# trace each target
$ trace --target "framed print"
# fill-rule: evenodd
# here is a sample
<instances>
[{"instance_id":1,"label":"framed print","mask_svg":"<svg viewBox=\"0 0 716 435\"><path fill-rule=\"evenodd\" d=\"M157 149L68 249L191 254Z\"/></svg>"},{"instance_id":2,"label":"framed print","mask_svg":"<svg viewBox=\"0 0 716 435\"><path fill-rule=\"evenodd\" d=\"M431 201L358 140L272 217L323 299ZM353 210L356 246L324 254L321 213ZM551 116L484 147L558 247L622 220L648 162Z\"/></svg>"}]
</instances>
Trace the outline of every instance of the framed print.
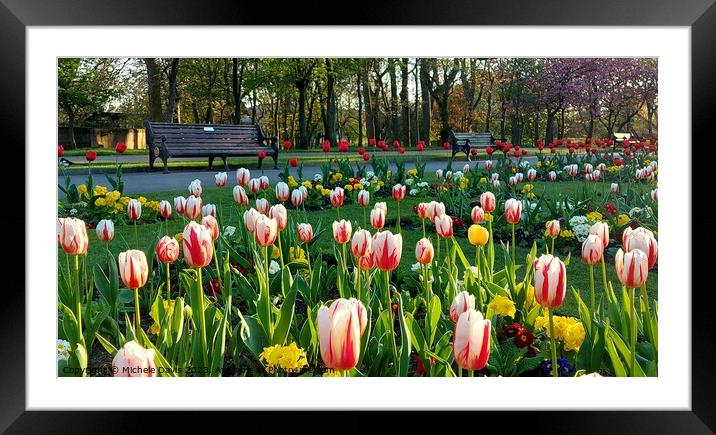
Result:
<instances>
[{"instance_id":1,"label":"framed print","mask_svg":"<svg viewBox=\"0 0 716 435\"><path fill-rule=\"evenodd\" d=\"M70 4L6 1L0 11L5 39L4 117L8 143L25 143L25 270L24 289L8 287L3 317L7 357L1 425L11 433L82 430L95 418L124 431L133 427L116 411L215 410L287 411L320 410L511 410L546 432L556 417L569 432L637 431L710 433L716 425L710 404L714 358L709 310L714 298L691 271L708 271L708 258L690 247L692 231L707 233L708 210L695 208L711 193L691 194L691 189L707 186L708 160L693 168L691 158L709 154L691 144L705 142L714 118L714 63L716 8L709 0L673 6L665 3L522 5L381 5L356 14L354 25L338 25L328 11L300 19L290 5L266 15L257 4ZM370 429L369 419L347 416L358 427ZM710 245L706 233L693 246Z\"/></svg>"}]
</instances>

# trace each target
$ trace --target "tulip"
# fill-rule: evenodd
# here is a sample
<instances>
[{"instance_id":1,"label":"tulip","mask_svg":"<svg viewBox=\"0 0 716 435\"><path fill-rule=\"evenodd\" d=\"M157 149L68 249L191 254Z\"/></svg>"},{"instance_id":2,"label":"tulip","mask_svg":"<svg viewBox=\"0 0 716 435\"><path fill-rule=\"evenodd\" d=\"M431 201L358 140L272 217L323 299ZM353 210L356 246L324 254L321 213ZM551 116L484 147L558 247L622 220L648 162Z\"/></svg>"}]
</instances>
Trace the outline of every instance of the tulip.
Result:
<instances>
[{"instance_id":1,"label":"tulip","mask_svg":"<svg viewBox=\"0 0 716 435\"><path fill-rule=\"evenodd\" d=\"M241 185L238 185L233 188L233 198L236 203L244 206L248 205L248 197L244 189Z\"/></svg>"},{"instance_id":2,"label":"tulip","mask_svg":"<svg viewBox=\"0 0 716 435\"><path fill-rule=\"evenodd\" d=\"M451 180L453 177L453 172L449 170L445 172L445 176L446 180Z\"/></svg>"},{"instance_id":3,"label":"tulip","mask_svg":"<svg viewBox=\"0 0 716 435\"><path fill-rule=\"evenodd\" d=\"M262 214L266 215L268 212L269 208L269 204L267 199L265 198L257 198L255 202L255 206L256 210Z\"/></svg>"},{"instance_id":4,"label":"tulip","mask_svg":"<svg viewBox=\"0 0 716 435\"><path fill-rule=\"evenodd\" d=\"M636 353L635 349L636 345L637 326L636 315L636 307L634 301L634 288L645 286L648 277L649 263L649 258L647 254L639 249L634 249L628 252L619 249L615 256L615 267L617 276L621 283L628 288L632 308L631 317L631 323L630 350L632 356L630 364L630 371L633 376L636 363Z\"/></svg>"},{"instance_id":5,"label":"tulip","mask_svg":"<svg viewBox=\"0 0 716 435\"><path fill-rule=\"evenodd\" d=\"M599 181L601 177L601 171L597 169L593 171L592 176L593 180L595 181Z\"/></svg>"},{"instance_id":6,"label":"tulip","mask_svg":"<svg viewBox=\"0 0 716 435\"><path fill-rule=\"evenodd\" d=\"M382 230L385 223L386 214L383 208L375 208L371 210L370 217L371 226L378 230Z\"/></svg>"},{"instance_id":7,"label":"tulip","mask_svg":"<svg viewBox=\"0 0 716 435\"><path fill-rule=\"evenodd\" d=\"M604 222L600 221L596 222L590 227L589 234L593 234L599 237L602 242L604 248L608 247L609 241L609 229L608 224Z\"/></svg>"},{"instance_id":8,"label":"tulip","mask_svg":"<svg viewBox=\"0 0 716 435\"><path fill-rule=\"evenodd\" d=\"M220 172L216 174L215 175L215 185L220 188L221 188L225 187L227 180L228 177L226 172Z\"/></svg>"},{"instance_id":9,"label":"tulip","mask_svg":"<svg viewBox=\"0 0 716 435\"><path fill-rule=\"evenodd\" d=\"M135 221L139 220L141 216L142 210L142 206L139 201L135 199L131 199L127 206L127 213L130 220Z\"/></svg>"},{"instance_id":10,"label":"tulip","mask_svg":"<svg viewBox=\"0 0 716 435\"><path fill-rule=\"evenodd\" d=\"M559 237L561 229L559 220L554 219L556 220L551 220L547 222L546 226L548 235L550 238L555 239Z\"/></svg>"},{"instance_id":11,"label":"tulip","mask_svg":"<svg viewBox=\"0 0 716 435\"><path fill-rule=\"evenodd\" d=\"M658 202L658 189L654 188L650 193L650 196L653 202Z\"/></svg>"},{"instance_id":12,"label":"tulip","mask_svg":"<svg viewBox=\"0 0 716 435\"><path fill-rule=\"evenodd\" d=\"M522 182L524 177L523 173L520 172L515 174L515 178L516 178L518 182Z\"/></svg>"},{"instance_id":13,"label":"tulip","mask_svg":"<svg viewBox=\"0 0 716 435\"><path fill-rule=\"evenodd\" d=\"M586 163L584 167L585 167L585 173L592 173L593 171L593 166L591 164L587 163Z\"/></svg>"},{"instance_id":14,"label":"tulip","mask_svg":"<svg viewBox=\"0 0 716 435\"><path fill-rule=\"evenodd\" d=\"M348 242L351 236L352 230L351 221L341 220L339 221L334 221L332 226L333 230L333 235L336 242L340 244L344 244Z\"/></svg>"},{"instance_id":15,"label":"tulip","mask_svg":"<svg viewBox=\"0 0 716 435\"><path fill-rule=\"evenodd\" d=\"M201 197L202 191L201 181L197 179L194 179L189 185L188 190L191 196L192 195L197 197Z\"/></svg>"},{"instance_id":16,"label":"tulip","mask_svg":"<svg viewBox=\"0 0 716 435\"><path fill-rule=\"evenodd\" d=\"M275 219L277 223L277 228L279 232L286 228L288 216L286 208L281 204L276 204L269 209L268 216L271 218Z\"/></svg>"},{"instance_id":17,"label":"tulip","mask_svg":"<svg viewBox=\"0 0 716 435\"><path fill-rule=\"evenodd\" d=\"M603 247L601 239L597 236L593 234L590 234L583 243L581 252L582 262L589 265L590 273L590 291L591 311L596 314L596 304L594 288L593 265L601 261L603 257Z\"/></svg>"},{"instance_id":18,"label":"tulip","mask_svg":"<svg viewBox=\"0 0 716 435\"><path fill-rule=\"evenodd\" d=\"M251 179L250 179L248 184L249 188L249 191L253 194L257 194L261 189L261 183L259 179L257 178L253 178Z\"/></svg>"},{"instance_id":19,"label":"tulip","mask_svg":"<svg viewBox=\"0 0 716 435\"><path fill-rule=\"evenodd\" d=\"M483 192L480 197L480 202L481 206L485 212L490 213L494 212L496 205L495 195L490 192Z\"/></svg>"},{"instance_id":20,"label":"tulip","mask_svg":"<svg viewBox=\"0 0 716 435\"><path fill-rule=\"evenodd\" d=\"M275 187L275 194L276 200L281 201L279 202L284 202L288 200L290 195L290 189L288 185L284 182L278 182Z\"/></svg>"},{"instance_id":21,"label":"tulip","mask_svg":"<svg viewBox=\"0 0 716 435\"><path fill-rule=\"evenodd\" d=\"M471 212L471 218L474 224L479 224L483 222L484 222L485 217L483 208L479 206L474 206Z\"/></svg>"},{"instance_id":22,"label":"tulip","mask_svg":"<svg viewBox=\"0 0 716 435\"><path fill-rule=\"evenodd\" d=\"M370 233L366 230L360 229L353 234L351 245L351 251L356 258L360 258L367 255L370 255L371 251L371 237Z\"/></svg>"},{"instance_id":23,"label":"tulip","mask_svg":"<svg viewBox=\"0 0 716 435\"><path fill-rule=\"evenodd\" d=\"M180 248L177 240L172 237L164 236L158 241L156 248L156 254L159 261L163 263L170 263L174 262L178 259L179 255L179 250Z\"/></svg>"},{"instance_id":24,"label":"tulip","mask_svg":"<svg viewBox=\"0 0 716 435\"><path fill-rule=\"evenodd\" d=\"M435 172L436 178L441 179L443 176L443 170L441 169L437 169Z\"/></svg>"},{"instance_id":25,"label":"tulip","mask_svg":"<svg viewBox=\"0 0 716 435\"><path fill-rule=\"evenodd\" d=\"M250 171L247 169L242 167L242 168L237 169L236 173L237 185L244 187L249 183L250 177Z\"/></svg>"},{"instance_id":26,"label":"tulip","mask_svg":"<svg viewBox=\"0 0 716 435\"><path fill-rule=\"evenodd\" d=\"M112 361L113 377L156 377L157 375L154 363L155 350L151 349L146 349L133 340L125 342L124 346L117 351Z\"/></svg>"},{"instance_id":27,"label":"tulip","mask_svg":"<svg viewBox=\"0 0 716 435\"><path fill-rule=\"evenodd\" d=\"M484 162L484 166L485 170L490 171L493 167L493 162L492 160L488 160Z\"/></svg>"},{"instance_id":28,"label":"tulip","mask_svg":"<svg viewBox=\"0 0 716 435\"><path fill-rule=\"evenodd\" d=\"M341 299L334 300L330 307L323 306L318 310L317 321L321 355L324 365L328 368L342 371L354 369L357 364L360 354L361 338L365 331L367 324L367 314L366 309L361 302L355 299Z\"/></svg>"},{"instance_id":29,"label":"tulip","mask_svg":"<svg viewBox=\"0 0 716 435\"><path fill-rule=\"evenodd\" d=\"M308 192L306 187L302 185L301 184L298 188L298 189L301 193L303 198L304 203L308 197Z\"/></svg>"},{"instance_id":30,"label":"tulip","mask_svg":"<svg viewBox=\"0 0 716 435\"><path fill-rule=\"evenodd\" d=\"M534 181L537 177L537 171L533 168L532 168L527 171L527 177L529 181Z\"/></svg>"},{"instance_id":31,"label":"tulip","mask_svg":"<svg viewBox=\"0 0 716 435\"><path fill-rule=\"evenodd\" d=\"M58 158L63 156L64 152L64 147L62 145L58 145Z\"/></svg>"},{"instance_id":32,"label":"tulip","mask_svg":"<svg viewBox=\"0 0 716 435\"><path fill-rule=\"evenodd\" d=\"M200 268L207 266L211 261L214 253L213 236L212 230L191 220L184 229L182 237L183 252L186 264L192 267Z\"/></svg>"},{"instance_id":33,"label":"tulip","mask_svg":"<svg viewBox=\"0 0 716 435\"><path fill-rule=\"evenodd\" d=\"M536 302L548 309L551 342L552 364L552 376L557 377L557 367L556 348L553 317L553 308L560 306L564 300L566 293L566 269L564 264L560 259L549 254L543 254L533 262L534 282L534 294Z\"/></svg>"},{"instance_id":34,"label":"tulip","mask_svg":"<svg viewBox=\"0 0 716 435\"><path fill-rule=\"evenodd\" d=\"M185 216L189 219L195 219L201 216L203 212L203 202L201 197L197 197L192 195L187 198L186 202L185 211Z\"/></svg>"},{"instance_id":35,"label":"tulip","mask_svg":"<svg viewBox=\"0 0 716 435\"><path fill-rule=\"evenodd\" d=\"M266 247L274 244L278 231L277 220L264 215L259 215L256 220L254 230L255 240L258 246Z\"/></svg>"},{"instance_id":36,"label":"tulip","mask_svg":"<svg viewBox=\"0 0 716 435\"><path fill-rule=\"evenodd\" d=\"M470 371L483 369L488 363L490 352L490 343L491 321L484 319L481 313L473 309L469 309L461 314L456 323L454 340L453 345L453 352L454 358L459 367Z\"/></svg>"},{"instance_id":37,"label":"tulip","mask_svg":"<svg viewBox=\"0 0 716 435\"><path fill-rule=\"evenodd\" d=\"M358 204L362 207L366 207L369 205L370 201L370 195L369 191L365 190L361 190L358 194L357 199Z\"/></svg>"},{"instance_id":38,"label":"tulip","mask_svg":"<svg viewBox=\"0 0 716 435\"><path fill-rule=\"evenodd\" d=\"M417 243L415 252L416 258L418 262L425 265L429 264L433 261L434 255L434 248L430 240L426 238L421 238Z\"/></svg>"},{"instance_id":39,"label":"tulip","mask_svg":"<svg viewBox=\"0 0 716 435\"><path fill-rule=\"evenodd\" d=\"M104 219L99 221L96 228L97 239L103 242L109 242L113 239L114 235L114 223L110 220Z\"/></svg>"},{"instance_id":40,"label":"tulip","mask_svg":"<svg viewBox=\"0 0 716 435\"><path fill-rule=\"evenodd\" d=\"M256 221L261 214L253 208L245 211L243 216L244 222L246 229L250 232L254 232L256 223Z\"/></svg>"},{"instance_id":41,"label":"tulip","mask_svg":"<svg viewBox=\"0 0 716 435\"><path fill-rule=\"evenodd\" d=\"M374 256L375 266L379 269L385 271L391 271L398 267L402 253L402 236L399 234L393 234L389 231L382 231L373 235L372 248Z\"/></svg>"},{"instance_id":42,"label":"tulip","mask_svg":"<svg viewBox=\"0 0 716 435\"><path fill-rule=\"evenodd\" d=\"M171 215L171 204L166 200L162 200L160 203L160 214L163 218L168 219Z\"/></svg>"},{"instance_id":43,"label":"tulip","mask_svg":"<svg viewBox=\"0 0 716 435\"><path fill-rule=\"evenodd\" d=\"M301 242L306 244L311 242L313 237L313 230L311 224L307 223L300 223L297 228L297 233L298 237Z\"/></svg>"},{"instance_id":44,"label":"tulip","mask_svg":"<svg viewBox=\"0 0 716 435\"><path fill-rule=\"evenodd\" d=\"M86 230L85 222L79 219L70 217L66 218L58 218L57 232L58 242L66 254L71 255L83 255L87 253L89 241Z\"/></svg>"},{"instance_id":45,"label":"tulip","mask_svg":"<svg viewBox=\"0 0 716 435\"><path fill-rule=\"evenodd\" d=\"M491 176L491 181L494 181L499 180L499 174L497 173L492 173Z\"/></svg>"},{"instance_id":46,"label":"tulip","mask_svg":"<svg viewBox=\"0 0 716 435\"><path fill-rule=\"evenodd\" d=\"M586 174L585 175L585 181L588 182L594 181L594 178L592 173L588 173Z\"/></svg>"},{"instance_id":47,"label":"tulip","mask_svg":"<svg viewBox=\"0 0 716 435\"><path fill-rule=\"evenodd\" d=\"M186 198L180 196L174 198L174 208L177 213L181 215L185 214L186 206Z\"/></svg>"},{"instance_id":48,"label":"tulip","mask_svg":"<svg viewBox=\"0 0 716 435\"><path fill-rule=\"evenodd\" d=\"M428 205L428 219L434 223L436 217L442 217L446 213L445 205L441 202L431 201Z\"/></svg>"},{"instance_id":49,"label":"tulip","mask_svg":"<svg viewBox=\"0 0 716 435\"><path fill-rule=\"evenodd\" d=\"M557 175L555 171L549 171L548 176L549 180L552 181L556 181L557 177Z\"/></svg>"},{"instance_id":50,"label":"tulip","mask_svg":"<svg viewBox=\"0 0 716 435\"><path fill-rule=\"evenodd\" d=\"M260 188L261 190L265 190L269 188L270 186L270 182L268 176L264 175L263 174L260 178L259 176Z\"/></svg>"},{"instance_id":51,"label":"tulip","mask_svg":"<svg viewBox=\"0 0 716 435\"><path fill-rule=\"evenodd\" d=\"M335 187L333 191L331 191L330 196L330 201L333 207L341 207L343 204L345 196L344 191L344 189L340 187Z\"/></svg>"},{"instance_id":52,"label":"tulip","mask_svg":"<svg viewBox=\"0 0 716 435\"><path fill-rule=\"evenodd\" d=\"M429 203L419 203L416 207L416 213L420 219L425 219L429 217L429 210L430 206Z\"/></svg>"},{"instance_id":53,"label":"tulip","mask_svg":"<svg viewBox=\"0 0 716 435\"><path fill-rule=\"evenodd\" d=\"M510 176L508 180L508 184L512 186L516 186L518 184L518 180L517 177L513 176Z\"/></svg>"},{"instance_id":54,"label":"tulip","mask_svg":"<svg viewBox=\"0 0 716 435\"><path fill-rule=\"evenodd\" d=\"M610 189L612 193L616 193L615 194L619 192L619 184L617 183L611 183L611 187Z\"/></svg>"},{"instance_id":55,"label":"tulip","mask_svg":"<svg viewBox=\"0 0 716 435\"><path fill-rule=\"evenodd\" d=\"M203 206L202 207L202 217L209 216L217 217L216 216L216 206L212 204L207 204Z\"/></svg>"},{"instance_id":56,"label":"tulip","mask_svg":"<svg viewBox=\"0 0 716 435\"><path fill-rule=\"evenodd\" d=\"M89 162L91 162L95 160L97 156L96 152L94 151L86 151L85 156L86 160Z\"/></svg>"},{"instance_id":57,"label":"tulip","mask_svg":"<svg viewBox=\"0 0 716 435\"><path fill-rule=\"evenodd\" d=\"M398 183L393 186L392 191L392 195L394 200L397 201L401 201L404 199L406 191L406 187Z\"/></svg>"},{"instance_id":58,"label":"tulip","mask_svg":"<svg viewBox=\"0 0 716 435\"><path fill-rule=\"evenodd\" d=\"M468 239L471 244L475 246L481 247L486 245L489 237L488 231L484 227L474 224L469 227L468 232Z\"/></svg>"},{"instance_id":59,"label":"tulip","mask_svg":"<svg viewBox=\"0 0 716 435\"><path fill-rule=\"evenodd\" d=\"M374 266L375 268L375 262L374 255L371 251L371 254L362 257L358 260L359 266L361 270L369 270L373 269Z\"/></svg>"},{"instance_id":60,"label":"tulip","mask_svg":"<svg viewBox=\"0 0 716 435\"><path fill-rule=\"evenodd\" d=\"M304 200L302 192L298 189L294 189L291 193L291 195L290 199L293 206L297 208L300 207Z\"/></svg>"},{"instance_id":61,"label":"tulip","mask_svg":"<svg viewBox=\"0 0 716 435\"><path fill-rule=\"evenodd\" d=\"M471 309L475 309L475 296L470 294L466 291L462 291L454 297L449 310L450 317L453 322L457 322L461 314Z\"/></svg>"},{"instance_id":62,"label":"tulip","mask_svg":"<svg viewBox=\"0 0 716 435\"><path fill-rule=\"evenodd\" d=\"M135 291L135 327L138 332L141 327L140 313L138 295L138 289L146 284L148 273L148 266L146 256L143 251L137 250L129 250L119 254L118 258L119 272L123 282L128 288Z\"/></svg>"},{"instance_id":63,"label":"tulip","mask_svg":"<svg viewBox=\"0 0 716 435\"><path fill-rule=\"evenodd\" d=\"M630 252L636 249L640 250L646 254L648 258L648 267L650 271L656 264L658 253L658 244L651 231L640 227L635 230L628 228L629 232L625 230L625 235L623 238L624 252Z\"/></svg>"},{"instance_id":64,"label":"tulip","mask_svg":"<svg viewBox=\"0 0 716 435\"><path fill-rule=\"evenodd\" d=\"M201 219L201 224L211 231L212 237L214 241L218 239L220 235L220 231L217 219L212 215L206 215Z\"/></svg>"},{"instance_id":65,"label":"tulip","mask_svg":"<svg viewBox=\"0 0 716 435\"><path fill-rule=\"evenodd\" d=\"M435 217L434 223L436 227L436 231L439 236L446 239L453 237L453 221L451 217L447 215L443 215L439 217Z\"/></svg>"}]
</instances>

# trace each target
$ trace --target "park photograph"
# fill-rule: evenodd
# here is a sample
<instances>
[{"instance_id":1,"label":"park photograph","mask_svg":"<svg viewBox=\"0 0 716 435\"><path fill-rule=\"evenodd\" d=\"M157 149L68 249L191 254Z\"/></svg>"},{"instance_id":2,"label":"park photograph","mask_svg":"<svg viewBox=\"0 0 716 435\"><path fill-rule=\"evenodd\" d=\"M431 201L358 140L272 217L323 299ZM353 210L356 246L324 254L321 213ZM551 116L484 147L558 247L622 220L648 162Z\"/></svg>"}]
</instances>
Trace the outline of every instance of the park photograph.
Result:
<instances>
[{"instance_id":1,"label":"park photograph","mask_svg":"<svg viewBox=\"0 0 716 435\"><path fill-rule=\"evenodd\" d=\"M56 312L57 377L399 377L403 378L592 377L658 377L659 289L658 239L659 59L654 57L58 57L56 62L57 116L57 243Z\"/></svg>"}]
</instances>

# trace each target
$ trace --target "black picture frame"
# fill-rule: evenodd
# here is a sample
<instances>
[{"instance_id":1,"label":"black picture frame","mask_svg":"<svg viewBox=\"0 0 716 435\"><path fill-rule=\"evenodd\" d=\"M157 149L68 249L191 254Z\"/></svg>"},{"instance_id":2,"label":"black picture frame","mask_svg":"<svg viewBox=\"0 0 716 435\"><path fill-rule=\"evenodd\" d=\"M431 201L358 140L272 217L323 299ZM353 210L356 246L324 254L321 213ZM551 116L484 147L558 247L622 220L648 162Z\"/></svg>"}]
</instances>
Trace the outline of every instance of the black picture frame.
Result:
<instances>
[{"instance_id":1,"label":"black picture frame","mask_svg":"<svg viewBox=\"0 0 716 435\"><path fill-rule=\"evenodd\" d=\"M0 0L0 57L3 61L0 93L3 97L0 112L4 144L25 144L25 31L27 26L108 25L180 25L337 24L338 19L349 18L357 25L495 25L688 26L691 30L692 94L692 143L709 143L709 131L716 123L716 7L714 0L650 0L579 2L567 0L484 2L465 0L435 3L425 0L378 2L361 6L328 2L268 4L264 2L217 1L209 3L184 0L161 1L53 0ZM698 277L711 268L713 254L699 255L697 248L715 240L710 229L692 248L693 270L684 276L684 287L665 289L691 295L692 309L691 325L692 337L692 357L691 410L679 412L639 411L518 412L513 416L479 414L464 421L485 429L484 422L510 420L509 431L578 433L712 433L716 428L716 413L712 395L716 388L713 371L716 364L715 335L711 312L715 298L712 286L698 286ZM12 433L70 433L125 432L147 429L150 422L166 424L168 415L149 418L136 412L25 412L25 275L16 274L4 281L0 317L3 354L0 387L0 429ZM242 430L257 422L272 421L274 425L295 424L301 417L296 413L282 412L286 417L272 413L258 414L254 420L231 417L230 423ZM370 427L376 421L355 412L336 412L330 417L341 419L346 432ZM691 176L693 205L700 196L698 190L708 188L707 170L693 170ZM692 209L692 229L710 228L716 218ZM3 228L22 226L22 214L2 213ZM18 262L19 252L0 251L6 265ZM401 427L422 423L422 419L398 417ZM193 413L182 412L181 423L186 428L195 420ZM549 399L549 392L531 392L536 401ZM202 415L203 425L227 415ZM27 174L31 174L31 155L25 157ZM24 184L19 182L14 194L24 193ZM671 146L688 146L688 132L684 132L684 143ZM689 169L684 171L685 180L689 179ZM446 423L454 417L440 417ZM308 431L308 423L304 419L303 426ZM633 402L638 406L639 396Z\"/></svg>"}]
</instances>

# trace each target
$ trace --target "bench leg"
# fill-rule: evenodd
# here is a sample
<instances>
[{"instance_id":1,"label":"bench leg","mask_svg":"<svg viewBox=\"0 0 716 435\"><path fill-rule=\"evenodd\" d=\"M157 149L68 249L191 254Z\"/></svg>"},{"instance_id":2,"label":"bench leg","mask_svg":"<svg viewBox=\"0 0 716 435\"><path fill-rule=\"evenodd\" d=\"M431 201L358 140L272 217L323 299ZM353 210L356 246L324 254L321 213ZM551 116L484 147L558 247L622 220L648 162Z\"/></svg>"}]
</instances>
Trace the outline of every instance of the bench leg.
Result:
<instances>
[{"instance_id":1,"label":"bench leg","mask_svg":"<svg viewBox=\"0 0 716 435\"><path fill-rule=\"evenodd\" d=\"M278 169L277 162L277 156L275 153L272 157L274 162L274 168L272 169Z\"/></svg>"},{"instance_id":2,"label":"bench leg","mask_svg":"<svg viewBox=\"0 0 716 435\"><path fill-rule=\"evenodd\" d=\"M168 158L162 158L163 164L164 164L163 173L169 173L168 166Z\"/></svg>"},{"instance_id":3,"label":"bench leg","mask_svg":"<svg viewBox=\"0 0 716 435\"><path fill-rule=\"evenodd\" d=\"M226 170L228 173L229 168L228 167L227 161L227 157L222 157L224 164L225 168L225 172Z\"/></svg>"},{"instance_id":4,"label":"bench leg","mask_svg":"<svg viewBox=\"0 0 716 435\"><path fill-rule=\"evenodd\" d=\"M149 160L150 170L151 171L153 171L154 166L154 162L156 159L157 158L150 154Z\"/></svg>"},{"instance_id":5,"label":"bench leg","mask_svg":"<svg viewBox=\"0 0 716 435\"><path fill-rule=\"evenodd\" d=\"M212 170L214 157L209 157L208 160L208 166L209 170Z\"/></svg>"}]
</instances>

